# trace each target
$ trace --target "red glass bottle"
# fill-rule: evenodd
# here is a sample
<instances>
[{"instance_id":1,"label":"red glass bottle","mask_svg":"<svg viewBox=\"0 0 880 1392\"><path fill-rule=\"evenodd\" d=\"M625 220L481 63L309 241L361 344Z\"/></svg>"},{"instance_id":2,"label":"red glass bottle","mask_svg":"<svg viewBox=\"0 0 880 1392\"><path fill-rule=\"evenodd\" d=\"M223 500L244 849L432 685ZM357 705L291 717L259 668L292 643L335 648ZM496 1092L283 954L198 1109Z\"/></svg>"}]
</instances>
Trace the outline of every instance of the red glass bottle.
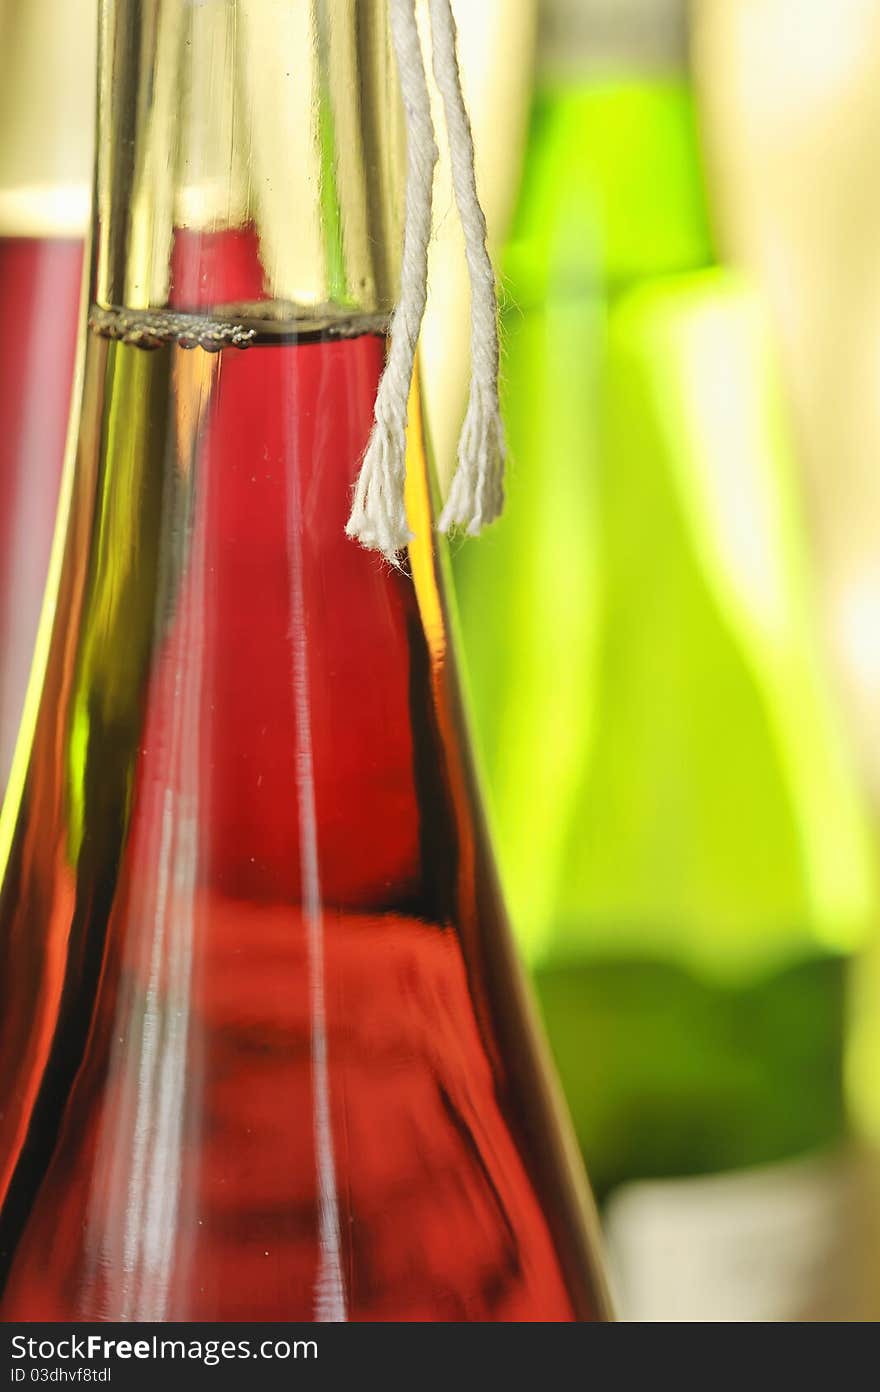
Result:
<instances>
[{"instance_id":1,"label":"red glass bottle","mask_svg":"<svg viewBox=\"0 0 880 1392\"><path fill-rule=\"evenodd\" d=\"M588 1197L553 1103L503 917L468 757L415 394L408 456L410 517L418 537L400 571L345 539L344 526L381 371L392 268L383 262L394 206L386 181L394 164L393 73L382 5L365 11L352 0L319 7L311 30L297 0L167 5L118 1L104 7L96 253L72 507L44 689L23 795L0 826L5 872L0 904L0 1318L17 1319L573 1320L606 1317ZM311 187L315 208L293 203L304 234L286 257L285 223L295 190ZM205 72L228 74L245 116L222 127L231 88L212 86ZM289 69L316 94L301 127ZM159 148L184 152L166 198ZM232 171L219 204L211 171ZM277 83L271 123L260 90ZM306 266L310 218L318 254Z\"/></svg>"}]
</instances>

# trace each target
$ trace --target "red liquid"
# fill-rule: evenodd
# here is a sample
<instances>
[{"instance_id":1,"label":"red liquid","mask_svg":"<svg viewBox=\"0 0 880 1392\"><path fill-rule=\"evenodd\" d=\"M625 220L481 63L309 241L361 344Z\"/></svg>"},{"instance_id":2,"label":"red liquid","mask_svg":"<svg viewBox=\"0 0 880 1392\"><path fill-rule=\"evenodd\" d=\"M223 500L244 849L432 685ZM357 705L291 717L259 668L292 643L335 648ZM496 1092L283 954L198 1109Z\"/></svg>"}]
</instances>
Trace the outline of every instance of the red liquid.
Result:
<instances>
[{"instance_id":1,"label":"red liquid","mask_svg":"<svg viewBox=\"0 0 880 1392\"><path fill-rule=\"evenodd\" d=\"M5 786L25 694L49 560L68 419L75 352L82 259L82 242L62 239L0 238L0 303L3 307L4 327L0 340L0 799Z\"/></svg>"},{"instance_id":2,"label":"red liquid","mask_svg":"<svg viewBox=\"0 0 880 1392\"><path fill-rule=\"evenodd\" d=\"M584 1253L584 1230L531 1052L459 731L456 688L440 632L428 646L419 608L439 603L423 563L420 586L344 538L351 487L368 434L384 344L362 338L189 353L171 344L152 353L95 338L90 342L74 519L58 624L23 818L1 906L0 1066L7 1166L0 1224L4 1319L170 1319L565 1320L602 1313Z\"/></svg>"}]
</instances>

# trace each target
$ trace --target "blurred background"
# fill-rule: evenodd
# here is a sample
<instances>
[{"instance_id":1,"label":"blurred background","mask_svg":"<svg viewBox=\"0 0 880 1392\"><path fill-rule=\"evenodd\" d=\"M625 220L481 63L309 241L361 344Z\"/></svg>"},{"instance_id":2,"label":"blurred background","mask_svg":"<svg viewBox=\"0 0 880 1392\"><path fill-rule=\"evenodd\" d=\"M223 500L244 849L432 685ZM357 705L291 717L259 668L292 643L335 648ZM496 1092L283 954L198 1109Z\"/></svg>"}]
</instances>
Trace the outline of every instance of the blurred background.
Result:
<instances>
[{"instance_id":1,"label":"blurred background","mask_svg":"<svg viewBox=\"0 0 880 1392\"><path fill-rule=\"evenodd\" d=\"M457 0L461 57L502 300L504 409L511 456L506 516L477 544L454 542L452 560L473 723L506 894L602 1212L620 1311L629 1320L864 1320L880 1316L880 290L880 187L872 169L880 125L880 0ZM17 336L0 335L0 788L12 776L62 474L92 153L95 0L0 0L0 292ZM465 394L467 289L447 170L440 168L422 365L438 473L449 478Z\"/></svg>"},{"instance_id":2,"label":"blurred background","mask_svg":"<svg viewBox=\"0 0 880 1392\"><path fill-rule=\"evenodd\" d=\"M522 142L519 103L508 94L510 120L484 120L472 96L502 289L505 413L511 456L507 514L479 545L457 545L453 560L475 727L508 899L603 1215L621 1314L633 1320L867 1319L878 1315L875 1150L879 1127L877 879L880 705L880 199L870 170L880 122L880 2L852 0L543 0L536 6L498 3L491 43L462 45L472 88L492 91L492 70L529 72ZM460 400L428 363L438 461L448 471ZM437 305L436 341L448 341L463 307Z\"/></svg>"}]
</instances>

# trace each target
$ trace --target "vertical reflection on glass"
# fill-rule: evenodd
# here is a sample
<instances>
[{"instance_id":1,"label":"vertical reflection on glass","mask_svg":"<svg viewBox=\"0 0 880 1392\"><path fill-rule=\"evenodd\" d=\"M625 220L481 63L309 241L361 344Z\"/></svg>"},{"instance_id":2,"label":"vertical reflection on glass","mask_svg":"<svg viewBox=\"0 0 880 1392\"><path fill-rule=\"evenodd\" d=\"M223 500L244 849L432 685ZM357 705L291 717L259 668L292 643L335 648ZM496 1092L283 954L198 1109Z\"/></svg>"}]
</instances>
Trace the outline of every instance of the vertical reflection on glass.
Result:
<instances>
[{"instance_id":1,"label":"vertical reflection on glass","mask_svg":"<svg viewBox=\"0 0 880 1392\"><path fill-rule=\"evenodd\" d=\"M313 738L312 734L306 610L303 583L302 533L304 529L299 466L293 469L288 495L287 540L289 557L291 674L296 731L295 781L299 818L299 847L302 882L302 910L307 934L312 1104L317 1183L319 1264L315 1285L314 1314L318 1321L343 1321L347 1318L342 1272L339 1209L331 1118L325 990L325 930L320 877ZM289 382L286 419L296 419L297 384L294 378ZM296 449L295 438L287 447ZM333 386L325 380L324 391Z\"/></svg>"},{"instance_id":2,"label":"vertical reflection on glass","mask_svg":"<svg viewBox=\"0 0 880 1392\"><path fill-rule=\"evenodd\" d=\"M103 1114L89 1202L87 1304L94 1300L97 1269L111 1267L122 1273L119 1314L126 1320L165 1320L172 1260L178 1243L178 1218L183 1160L185 1099L199 1086L188 1055L193 953L196 930L200 803L209 789L200 785L208 775L202 755L202 716L207 578L204 495L210 487L210 473L197 470L196 455L219 364L218 358L195 353L174 363L174 435L178 454L163 496L159 570L162 581L154 621L153 649L160 652L167 628L169 641L156 683L155 704L161 751L143 795L143 815L137 822L130 853L140 872L128 910L141 967L129 975L115 1010L110 1075L118 1080L114 1106ZM175 578L185 574L182 596L174 594Z\"/></svg>"}]
</instances>

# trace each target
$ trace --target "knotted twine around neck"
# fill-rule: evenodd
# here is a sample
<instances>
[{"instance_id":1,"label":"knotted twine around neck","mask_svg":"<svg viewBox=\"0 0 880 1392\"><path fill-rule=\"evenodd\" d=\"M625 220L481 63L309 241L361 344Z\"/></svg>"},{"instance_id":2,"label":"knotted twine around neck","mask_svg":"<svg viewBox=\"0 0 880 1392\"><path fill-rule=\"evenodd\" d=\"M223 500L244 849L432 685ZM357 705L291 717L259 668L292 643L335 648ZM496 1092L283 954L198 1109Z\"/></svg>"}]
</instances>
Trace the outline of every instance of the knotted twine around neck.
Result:
<instances>
[{"instance_id":1,"label":"knotted twine around neck","mask_svg":"<svg viewBox=\"0 0 880 1392\"><path fill-rule=\"evenodd\" d=\"M376 396L373 427L356 484L346 533L367 548L381 551L391 563L412 538L405 509L405 456L408 401L418 337L426 306L428 245L431 233L434 171L438 157L414 0L390 0L391 28L407 125L407 161L404 232L400 292L389 330L389 351ZM472 132L464 101L456 51L456 30L449 0L429 0L433 73L444 103L454 195L464 235L471 294L471 379L469 400L458 449L458 463L438 525L442 532L458 525L473 536L498 516L503 505L504 439L498 399L499 348L494 274L486 245L486 223L476 189Z\"/></svg>"}]
</instances>

